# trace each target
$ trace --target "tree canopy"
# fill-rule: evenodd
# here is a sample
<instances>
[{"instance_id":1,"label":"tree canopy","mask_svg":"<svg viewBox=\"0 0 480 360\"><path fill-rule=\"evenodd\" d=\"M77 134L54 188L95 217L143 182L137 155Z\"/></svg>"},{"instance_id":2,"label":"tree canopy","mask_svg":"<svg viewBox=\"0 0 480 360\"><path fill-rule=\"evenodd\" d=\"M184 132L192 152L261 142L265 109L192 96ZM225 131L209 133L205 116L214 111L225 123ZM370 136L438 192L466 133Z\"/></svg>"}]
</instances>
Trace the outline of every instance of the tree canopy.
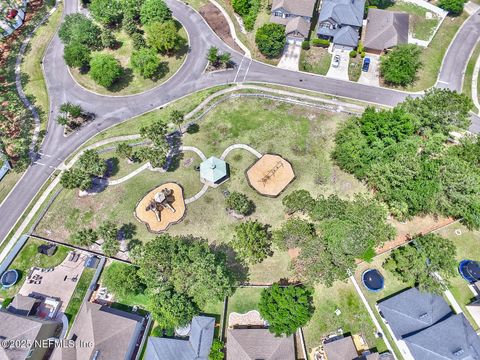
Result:
<instances>
[{"instance_id":1,"label":"tree canopy","mask_svg":"<svg viewBox=\"0 0 480 360\"><path fill-rule=\"evenodd\" d=\"M147 25L155 22L162 23L172 19L172 15L171 11L163 0L144 0L144 1L140 8L140 15L141 21L143 25Z\"/></svg>"},{"instance_id":2,"label":"tree canopy","mask_svg":"<svg viewBox=\"0 0 480 360\"><path fill-rule=\"evenodd\" d=\"M66 170L62 175L60 182L67 189L79 188L82 190L88 190L92 185L92 177L97 176L103 176L106 170L106 165L104 160L100 158L97 152L93 150L86 150L79 158L77 162L72 169Z\"/></svg>"},{"instance_id":3,"label":"tree canopy","mask_svg":"<svg viewBox=\"0 0 480 360\"><path fill-rule=\"evenodd\" d=\"M391 50L385 55L382 56L380 60L380 72L386 82L391 84L405 86L412 84L415 81L417 72L422 65L420 58L421 50L416 44L401 44Z\"/></svg>"},{"instance_id":4,"label":"tree canopy","mask_svg":"<svg viewBox=\"0 0 480 360\"><path fill-rule=\"evenodd\" d=\"M281 288L278 284L273 284L270 288L266 288L262 292L259 304L259 310L261 315L269 324L269 330L277 336L285 335L289 336L295 333L299 327L306 325L312 316L314 309L312 301L313 290L302 286L296 286L292 285Z\"/></svg>"},{"instance_id":5,"label":"tree canopy","mask_svg":"<svg viewBox=\"0 0 480 360\"><path fill-rule=\"evenodd\" d=\"M464 8L465 2L464 0L439 0L438 6L453 15L458 15L462 13Z\"/></svg>"},{"instance_id":6,"label":"tree canopy","mask_svg":"<svg viewBox=\"0 0 480 360\"><path fill-rule=\"evenodd\" d=\"M104 87L107 88L113 85L113 83L119 79L123 72L121 65L118 61L114 56L109 54L98 53L93 55L90 61L90 75L95 82Z\"/></svg>"},{"instance_id":7,"label":"tree canopy","mask_svg":"<svg viewBox=\"0 0 480 360\"><path fill-rule=\"evenodd\" d=\"M173 20L169 20L164 22L152 22L145 26L146 42L148 46L162 53L171 52L175 50L180 46L181 38L178 32L175 22Z\"/></svg>"},{"instance_id":8,"label":"tree canopy","mask_svg":"<svg viewBox=\"0 0 480 360\"><path fill-rule=\"evenodd\" d=\"M262 54L270 58L275 58L280 56L283 50L286 41L285 30L284 26L278 24L272 23L267 23L260 27L256 32L255 41L258 48Z\"/></svg>"},{"instance_id":9,"label":"tree canopy","mask_svg":"<svg viewBox=\"0 0 480 360\"><path fill-rule=\"evenodd\" d=\"M84 45L91 49L96 49L100 47L101 43L100 35L102 30L83 14L77 13L66 15L64 21L60 27L58 35L65 45L75 43Z\"/></svg>"},{"instance_id":10,"label":"tree canopy","mask_svg":"<svg viewBox=\"0 0 480 360\"><path fill-rule=\"evenodd\" d=\"M236 226L234 238L231 242L232 247L242 259L252 264L259 263L271 255L271 235L266 225L262 224L255 220L249 220Z\"/></svg>"},{"instance_id":11,"label":"tree canopy","mask_svg":"<svg viewBox=\"0 0 480 360\"><path fill-rule=\"evenodd\" d=\"M131 58L131 65L134 70L145 78L154 78L158 73L159 68L161 63L159 58L157 54L154 49L148 48L142 48L133 52Z\"/></svg>"},{"instance_id":12,"label":"tree canopy","mask_svg":"<svg viewBox=\"0 0 480 360\"><path fill-rule=\"evenodd\" d=\"M121 2L118 0L91 0L89 7L90 12L95 20L105 25L115 25L120 23L122 19L123 13L123 8Z\"/></svg>"},{"instance_id":13,"label":"tree canopy","mask_svg":"<svg viewBox=\"0 0 480 360\"><path fill-rule=\"evenodd\" d=\"M65 46L64 51L64 58L67 65L71 67L84 68L89 65L90 60L91 56L91 50L87 46L80 43L73 42L75 43L70 43Z\"/></svg>"},{"instance_id":14,"label":"tree canopy","mask_svg":"<svg viewBox=\"0 0 480 360\"><path fill-rule=\"evenodd\" d=\"M134 266L125 264L118 262L113 262L112 264L106 267L103 277L103 284L114 294L118 296L128 296L128 295L141 293L145 288L145 287L137 273L138 269Z\"/></svg>"},{"instance_id":15,"label":"tree canopy","mask_svg":"<svg viewBox=\"0 0 480 360\"><path fill-rule=\"evenodd\" d=\"M231 209L240 214L244 215L248 215L252 213L255 207L253 202L244 194L234 191L229 194L225 199L225 201L227 208Z\"/></svg>"}]
</instances>

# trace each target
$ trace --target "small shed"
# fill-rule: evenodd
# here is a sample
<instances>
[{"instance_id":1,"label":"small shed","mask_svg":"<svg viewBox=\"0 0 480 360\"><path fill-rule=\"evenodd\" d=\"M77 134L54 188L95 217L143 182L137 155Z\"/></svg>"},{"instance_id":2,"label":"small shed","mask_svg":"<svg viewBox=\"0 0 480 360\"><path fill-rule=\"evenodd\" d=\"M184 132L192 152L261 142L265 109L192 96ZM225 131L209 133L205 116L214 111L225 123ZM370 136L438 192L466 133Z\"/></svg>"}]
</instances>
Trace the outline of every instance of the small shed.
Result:
<instances>
[{"instance_id":1,"label":"small shed","mask_svg":"<svg viewBox=\"0 0 480 360\"><path fill-rule=\"evenodd\" d=\"M0 180L6 175L11 168L9 161L5 158L0 155L0 164L2 164L2 166L0 168Z\"/></svg>"},{"instance_id":2,"label":"small shed","mask_svg":"<svg viewBox=\"0 0 480 360\"><path fill-rule=\"evenodd\" d=\"M98 256L92 255L93 256L89 256L85 261L84 266L87 268L95 269L98 267L100 260Z\"/></svg>"},{"instance_id":3,"label":"small shed","mask_svg":"<svg viewBox=\"0 0 480 360\"><path fill-rule=\"evenodd\" d=\"M52 256L56 253L57 247L55 244L43 244L39 246L38 247L38 253L48 256Z\"/></svg>"},{"instance_id":4,"label":"small shed","mask_svg":"<svg viewBox=\"0 0 480 360\"><path fill-rule=\"evenodd\" d=\"M222 183L227 180L229 175L229 171L228 164L222 160L212 156L200 164L200 173L201 181L206 184L212 186L216 186Z\"/></svg>"}]
</instances>

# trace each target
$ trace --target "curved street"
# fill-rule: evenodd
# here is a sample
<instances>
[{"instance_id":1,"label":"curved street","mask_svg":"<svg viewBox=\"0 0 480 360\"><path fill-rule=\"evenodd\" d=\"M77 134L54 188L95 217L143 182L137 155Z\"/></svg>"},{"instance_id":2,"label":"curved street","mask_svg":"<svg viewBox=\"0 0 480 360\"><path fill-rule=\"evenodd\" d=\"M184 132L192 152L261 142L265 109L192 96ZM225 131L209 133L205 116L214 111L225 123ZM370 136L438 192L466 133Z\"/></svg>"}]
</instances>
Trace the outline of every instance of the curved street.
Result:
<instances>
[{"instance_id":1,"label":"curved street","mask_svg":"<svg viewBox=\"0 0 480 360\"><path fill-rule=\"evenodd\" d=\"M142 94L117 97L106 96L95 94L79 86L70 75L63 59L63 46L56 34L47 50L44 61L45 76L50 100L50 118L45 139L40 149L37 161L31 165L17 185L0 206L0 239L5 239L11 229L45 182L59 165L82 144L99 132L122 121L165 105L172 101L196 91L223 84L249 82L263 82L305 89L382 105L393 106L402 101L409 95L416 96L420 95L385 88L373 87L352 82L333 79L311 74L280 69L245 57L228 47L210 28L199 14L187 5L176 0L166 0L174 15L184 26L189 36L190 44L189 52L184 64L177 73L163 84ZM445 57L437 83L437 87L447 87L453 90L461 90L465 66L480 36L480 17L477 13L468 19L453 41ZM86 110L96 114L97 119L67 138L63 136L63 128L55 122L60 104L70 101L81 105ZM234 71L203 73L207 64L206 53L211 46L230 52L236 65ZM64 15L78 11L78 0L65 0ZM480 119L474 115L471 130L480 132Z\"/></svg>"}]
</instances>

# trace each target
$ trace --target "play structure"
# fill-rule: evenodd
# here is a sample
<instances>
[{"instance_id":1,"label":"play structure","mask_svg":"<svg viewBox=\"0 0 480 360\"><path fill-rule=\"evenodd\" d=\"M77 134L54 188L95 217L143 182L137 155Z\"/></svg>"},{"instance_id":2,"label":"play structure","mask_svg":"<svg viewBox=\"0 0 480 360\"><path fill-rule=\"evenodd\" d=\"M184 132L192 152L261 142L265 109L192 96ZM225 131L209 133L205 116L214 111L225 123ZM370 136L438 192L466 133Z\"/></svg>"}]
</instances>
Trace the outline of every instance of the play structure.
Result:
<instances>
[{"instance_id":1,"label":"play structure","mask_svg":"<svg viewBox=\"0 0 480 360\"><path fill-rule=\"evenodd\" d=\"M480 263L476 261L472 260L462 260L459 265L458 269L460 274L464 279L470 283L474 283L480 280Z\"/></svg>"},{"instance_id":2,"label":"play structure","mask_svg":"<svg viewBox=\"0 0 480 360\"><path fill-rule=\"evenodd\" d=\"M266 196L276 197L294 180L295 176L293 169L290 163L279 155L269 154L265 154L247 170L246 174L249 184L259 193Z\"/></svg>"},{"instance_id":3,"label":"play structure","mask_svg":"<svg viewBox=\"0 0 480 360\"><path fill-rule=\"evenodd\" d=\"M362 282L365 287L366 288L370 291L372 292L376 292L381 291L384 287L384 278L381 274L377 269L369 269L365 271L364 271L362 275Z\"/></svg>"},{"instance_id":4,"label":"play structure","mask_svg":"<svg viewBox=\"0 0 480 360\"><path fill-rule=\"evenodd\" d=\"M16 284L19 278L19 274L18 274L17 270L12 269L7 271L1 276L0 281L0 285L1 285L3 289L7 289L11 287Z\"/></svg>"},{"instance_id":5,"label":"play structure","mask_svg":"<svg viewBox=\"0 0 480 360\"><path fill-rule=\"evenodd\" d=\"M183 193L183 190L180 185L173 183L168 183L160 186L149 192L138 204L135 210L135 215L138 220L146 225L149 231L157 233L167 230L170 225L177 223L182 219L185 213L185 205Z\"/></svg>"}]
</instances>

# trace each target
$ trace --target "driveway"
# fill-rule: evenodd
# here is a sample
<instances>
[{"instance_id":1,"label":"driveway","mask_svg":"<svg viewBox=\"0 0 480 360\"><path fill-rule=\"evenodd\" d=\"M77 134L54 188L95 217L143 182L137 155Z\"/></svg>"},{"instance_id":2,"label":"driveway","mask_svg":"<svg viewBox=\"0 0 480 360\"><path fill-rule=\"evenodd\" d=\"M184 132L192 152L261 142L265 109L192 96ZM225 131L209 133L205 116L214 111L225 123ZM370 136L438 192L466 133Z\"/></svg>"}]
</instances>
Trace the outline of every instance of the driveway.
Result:
<instances>
[{"instance_id":1,"label":"driveway","mask_svg":"<svg viewBox=\"0 0 480 360\"><path fill-rule=\"evenodd\" d=\"M342 49L334 49L333 52L332 61L329 70L326 75L328 77L344 80L349 80L348 74L349 56L349 51ZM333 67L333 61L336 55L340 55L340 63L338 67Z\"/></svg>"},{"instance_id":2,"label":"driveway","mask_svg":"<svg viewBox=\"0 0 480 360\"><path fill-rule=\"evenodd\" d=\"M368 72L366 72L362 71L358 82L362 84L368 85L371 86L380 86L379 79L379 69L380 57L377 55L373 55L367 54L366 58L370 58L370 64Z\"/></svg>"},{"instance_id":3,"label":"driveway","mask_svg":"<svg viewBox=\"0 0 480 360\"><path fill-rule=\"evenodd\" d=\"M284 49L283 54L277 66L284 69L298 71L299 69L299 62L301 50L301 45L293 43L294 44L287 43Z\"/></svg>"}]
</instances>

